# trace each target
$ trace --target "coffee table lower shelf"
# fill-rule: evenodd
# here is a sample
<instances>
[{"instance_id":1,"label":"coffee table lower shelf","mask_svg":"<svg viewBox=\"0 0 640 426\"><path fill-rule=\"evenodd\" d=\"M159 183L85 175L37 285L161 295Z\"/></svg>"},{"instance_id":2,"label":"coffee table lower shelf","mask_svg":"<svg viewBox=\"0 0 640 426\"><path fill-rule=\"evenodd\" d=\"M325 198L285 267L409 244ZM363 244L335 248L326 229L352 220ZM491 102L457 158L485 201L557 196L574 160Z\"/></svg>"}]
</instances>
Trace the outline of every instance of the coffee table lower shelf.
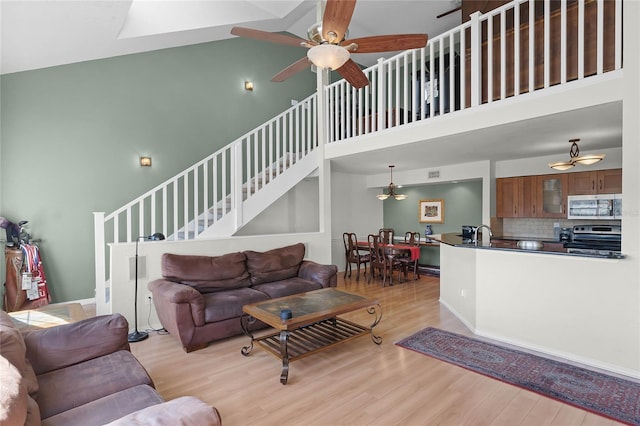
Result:
<instances>
[{"instance_id":1,"label":"coffee table lower shelf","mask_svg":"<svg viewBox=\"0 0 640 426\"><path fill-rule=\"evenodd\" d=\"M373 334L372 329L344 319L336 317L331 319L324 320L289 331L280 331L257 337L253 337L250 345L242 348L242 354L248 356L252 350L254 341L266 351L282 361L283 365L280 380L282 384L286 384L288 377L288 363L297 360L366 334L370 334L374 343L381 344L381 339Z\"/></svg>"}]
</instances>

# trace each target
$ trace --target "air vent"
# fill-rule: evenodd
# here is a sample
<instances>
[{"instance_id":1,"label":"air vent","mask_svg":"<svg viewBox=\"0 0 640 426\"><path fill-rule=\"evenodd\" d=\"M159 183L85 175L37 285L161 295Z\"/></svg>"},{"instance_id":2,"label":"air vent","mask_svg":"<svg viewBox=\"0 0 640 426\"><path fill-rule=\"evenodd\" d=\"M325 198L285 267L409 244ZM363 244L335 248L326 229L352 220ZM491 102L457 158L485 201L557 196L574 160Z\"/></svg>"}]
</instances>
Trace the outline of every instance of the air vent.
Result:
<instances>
[{"instance_id":1,"label":"air vent","mask_svg":"<svg viewBox=\"0 0 640 426\"><path fill-rule=\"evenodd\" d=\"M434 170L436 171L429 171L428 174L428 179L436 179L440 177L440 171L438 170Z\"/></svg>"}]
</instances>

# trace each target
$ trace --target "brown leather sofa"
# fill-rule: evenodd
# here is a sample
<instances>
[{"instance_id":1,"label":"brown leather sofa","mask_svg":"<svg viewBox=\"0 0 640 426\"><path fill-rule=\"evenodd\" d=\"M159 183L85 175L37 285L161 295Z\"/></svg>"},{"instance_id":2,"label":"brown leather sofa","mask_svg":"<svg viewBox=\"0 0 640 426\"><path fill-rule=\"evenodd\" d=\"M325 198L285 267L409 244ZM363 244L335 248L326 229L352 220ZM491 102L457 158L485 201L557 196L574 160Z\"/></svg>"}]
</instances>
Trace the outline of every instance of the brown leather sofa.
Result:
<instances>
[{"instance_id":1,"label":"brown leather sofa","mask_svg":"<svg viewBox=\"0 0 640 426\"><path fill-rule=\"evenodd\" d=\"M125 318L118 314L94 317L74 323L39 330L22 332L16 327L7 313L0 311L0 424L4 426L23 425L144 425L158 424L187 425L221 425L220 416L216 409L193 397L184 397L165 402L155 389L151 379L143 367L130 352L127 340L128 324Z\"/></svg>"},{"instance_id":2,"label":"brown leather sofa","mask_svg":"<svg viewBox=\"0 0 640 426\"><path fill-rule=\"evenodd\" d=\"M303 243L293 245L264 252L248 251L231 253L216 257L187 255L162 254L162 278L149 283L148 288L152 292L155 308L162 326L178 339L186 352L204 348L209 342L242 333L240 322L243 305L298 293L337 286L337 267L333 265L323 265L304 259L305 247Z\"/></svg>"}]
</instances>

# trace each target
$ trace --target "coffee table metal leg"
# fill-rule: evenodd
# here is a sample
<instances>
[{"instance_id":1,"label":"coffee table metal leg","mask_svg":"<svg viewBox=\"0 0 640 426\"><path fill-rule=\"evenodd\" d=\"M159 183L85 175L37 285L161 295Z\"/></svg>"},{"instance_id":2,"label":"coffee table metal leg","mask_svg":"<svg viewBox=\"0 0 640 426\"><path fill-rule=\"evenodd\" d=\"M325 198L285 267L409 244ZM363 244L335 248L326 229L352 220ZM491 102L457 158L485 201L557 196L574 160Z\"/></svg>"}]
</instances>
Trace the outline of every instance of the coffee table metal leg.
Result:
<instances>
[{"instance_id":1,"label":"coffee table metal leg","mask_svg":"<svg viewBox=\"0 0 640 426\"><path fill-rule=\"evenodd\" d=\"M251 340L249 345L245 346L241 349L241 355L248 356L252 351L255 339L253 335L249 329L249 325L253 324L257 321L255 318L249 315L243 314L240 319L241 325L242 330L246 336L248 336Z\"/></svg>"},{"instance_id":2,"label":"coffee table metal leg","mask_svg":"<svg viewBox=\"0 0 640 426\"><path fill-rule=\"evenodd\" d=\"M374 335L374 327L381 321L382 317L382 310L380 304L377 304L366 309L368 313L375 316L374 322L370 325L370 332L372 340L375 344L380 345L382 342L382 337Z\"/></svg>"},{"instance_id":3,"label":"coffee table metal leg","mask_svg":"<svg viewBox=\"0 0 640 426\"><path fill-rule=\"evenodd\" d=\"M289 336L289 332L284 330L280 332L280 345L282 361L282 369L281 373L280 382L284 385L286 384L288 379L289 361L288 348L287 348Z\"/></svg>"}]
</instances>

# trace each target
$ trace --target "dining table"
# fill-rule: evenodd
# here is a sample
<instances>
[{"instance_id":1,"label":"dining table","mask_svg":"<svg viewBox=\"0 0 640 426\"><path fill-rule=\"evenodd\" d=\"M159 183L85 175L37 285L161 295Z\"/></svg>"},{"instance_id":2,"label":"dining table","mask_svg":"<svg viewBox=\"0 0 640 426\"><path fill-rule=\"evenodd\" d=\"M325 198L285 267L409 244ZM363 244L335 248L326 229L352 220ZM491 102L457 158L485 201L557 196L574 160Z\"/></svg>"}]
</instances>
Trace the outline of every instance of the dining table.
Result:
<instances>
[{"instance_id":1,"label":"dining table","mask_svg":"<svg viewBox=\"0 0 640 426\"><path fill-rule=\"evenodd\" d=\"M388 259L390 265L392 265L396 257L409 257L413 261L420 259L420 246L417 246L405 244L381 244L383 248L384 252ZM369 250L369 245L367 241L357 241L356 246L358 250L367 251ZM390 274L390 286L393 282L393 274Z\"/></svg>"}]
</instances>

